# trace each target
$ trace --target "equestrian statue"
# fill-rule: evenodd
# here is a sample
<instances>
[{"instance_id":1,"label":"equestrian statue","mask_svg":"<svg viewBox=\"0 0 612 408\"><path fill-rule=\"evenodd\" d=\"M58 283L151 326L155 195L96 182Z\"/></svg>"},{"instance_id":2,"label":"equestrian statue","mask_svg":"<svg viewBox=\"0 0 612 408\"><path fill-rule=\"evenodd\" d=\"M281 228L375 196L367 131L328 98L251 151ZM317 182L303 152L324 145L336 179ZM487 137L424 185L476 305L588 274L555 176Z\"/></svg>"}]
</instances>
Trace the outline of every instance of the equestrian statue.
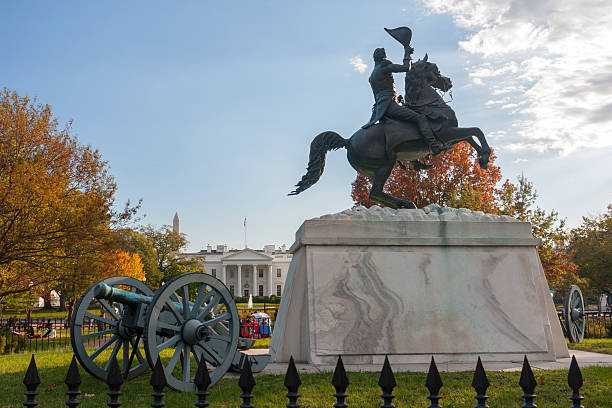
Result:
<instances>
[{"instance_id":1,"label":"equestrian statue","mask_svg":"<svg viewBox=\"0 0 612 408\"><path fill-rule=\"evenodd\" d=\"M424 160L449 149L459 142L467 142L476 150L480 167L486 169L489 161L491 150L482 131L478 127L459 128L455 113L444 101L435 89L446 92L452 88L451 80L440 74L437 65L428 61L428 56L413 63L411 56L414 50L410 45L412 33L408 26L385 30L405 47L403 64L394 64L387 59L384 48L377 48L373 55L375 65L369 79L374 96L374 104L370 120L346 140L334 131L323 132L315 137L311 144L307 172L289 195L297 195L317 182L324 170L326 152L346 147L348 160L354 170L373 179L369 199L389 208L416 208L414 203L391 196L382 190L396 162L410 161L414 170L420 170L429 167ZM405 73L405 96L397 96L393 73Z\"/></svg>"}]
</instances>

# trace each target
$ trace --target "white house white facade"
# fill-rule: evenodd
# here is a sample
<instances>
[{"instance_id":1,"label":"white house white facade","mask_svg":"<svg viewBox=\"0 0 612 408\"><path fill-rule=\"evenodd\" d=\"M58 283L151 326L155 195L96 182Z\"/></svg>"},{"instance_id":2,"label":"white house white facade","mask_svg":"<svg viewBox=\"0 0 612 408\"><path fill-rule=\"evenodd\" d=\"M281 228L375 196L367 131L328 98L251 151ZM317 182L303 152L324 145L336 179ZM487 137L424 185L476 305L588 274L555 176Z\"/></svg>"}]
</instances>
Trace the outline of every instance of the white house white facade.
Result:
<instances>
[{"instance_id":1,"label":"white house white facade","mask_svg":"<svg viewBox=\"0 0 612 408\"><path fill-rule=\"evenodd\" d=\"M214 250L209 244L206 249L193 253L182 253L181 256L187 259L199 259L203 262L205 271L223 282L234 296L268 296L272 295L281 296L290 263L293 255L286 250L285 244L278 248L273 245L266 245L263 250L256 250L248 248L240 250L230 249L225 245L217 245Z\"/></svg>"}]
</instances>

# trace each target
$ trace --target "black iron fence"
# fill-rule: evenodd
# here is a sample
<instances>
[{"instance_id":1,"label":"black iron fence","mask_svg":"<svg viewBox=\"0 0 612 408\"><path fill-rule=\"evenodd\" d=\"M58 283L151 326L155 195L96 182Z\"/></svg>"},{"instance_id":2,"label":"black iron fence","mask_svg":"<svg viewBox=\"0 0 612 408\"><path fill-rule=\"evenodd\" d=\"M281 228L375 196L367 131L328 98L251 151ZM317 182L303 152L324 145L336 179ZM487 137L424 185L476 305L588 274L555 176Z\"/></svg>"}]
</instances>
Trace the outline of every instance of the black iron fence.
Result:
<instances>
[{"instance_id":1,"label":"black iron fence","mask_svg":"<svg viewBox=\"0 0 612 408\"><path fill-rule=\"evenodd\" d=\"M22 318L4 318L0 319L0 354L5 354L19 352L23 352L34 353L43 351L60 350L65 350L71 348L70 331L70 325L66 318L57 318L34 318L30 319ZM107 328L103 323L101 328L101 323L91 319L85 318L83 328L83 332L96 332ZM106 339L103 337L95 337L90 340L91 346L100 346Z\"/></svg>"},{"instance_id":2,"label":"black iron fence","mask_svg":"<svg viewBox=\"0 0 612 408\"><path fill-rule=\"evenodd\" d=\"M585 311L585 338L612 338L612 311L605 312L589 311Z\"/></svg>"},{"instance_id":3,"label":"black iron fence","mask_svg":"<svg viewBox=\"0 0 612 408\"><path fill-rule=\"evenodd\" d=\"M585 327L585 331L584 338L602 339L603 338L612 338L612 311L601 312L597 311L584 311ZM560 320L562 327L565 327L565 322L563 316L563 312L558 311L558 316Z\"/></svg>"},{"instance_id":4,"label":"black iron fence","mask_svg":"<svg viewBox=\"0 0 612 408\"><path fill-rule=\"evenodd\" d=\"M69 321L65 318L56 317L52 318L33 318L28 321L26 318L0 318L0 354L19 352L33 353L54 350L66 350L71 348ZM612 311L605 312L591 311L585 311L585 338L612 338ZM104 324L86 317L84 320L83 333L105 330ZM102 345L107 338L103 337L93 337L90 341L92 347ZM241 336L258 338L272 335L270 329L266 334L256 333L252 336L246 336L241 331ZM562 313L558 313L562 326L565 324L563 318ZM268 326L272 328L273 320Z\"/></svg>"},{"instance_id":5,"label":"black iron fence","mask_svg":"<svg viewBox=\"0 0 612 408\"><path fill-rule=\"evenodd\" d=\"M33 353L45 351L66 350L71 348L70 331L70 324L66 318L33 318L29 320L25 318L0 318L0 354L17 353L22 352ZM242 319L241 323L240 336L257 339L271 337L274 321L266 319ZM83 335L90 333L102 332L113 327L105 323L85 317L83 321L83 325L80 329ZM90 337L87 347L99 347L107 341L110 334Z\"/></svg>"},{"instance_id":6,"label":"black iron fence","mask_svg":"<svg viewBox=\"0 0 612 408\"><path fill-rule=\"evenodd\" d=\"M347 400L349 383L341 357L339 357L331 381L335 391L332 395L336 399L335 408L348 408ZM397 384L388 359L386 358L377 384L382 390L380 397L382 401L381 408L395 408L393 391ZM518 385L523 391L521 398L525 401L522 408L535 408L535 390L537 383L527 358L525 356ZM194 382L197 389L194 400L194 407L207 407L211 404L207 401L208 389L211 383L205 359L201 359L196 372ZM254 408L252 400L255 396L253 392L256 383L252 373L249 360L245 358L238 384L241 390L240 398L242 401L241 408ZM118 407L122 405L119 399L123 382L123 376L116 359L112 359L106 383L109 389L108 407ZM65 406L76 407L80 405L79 399L81 379L76 358L73 357L65 382L67 389L66 393L67 399ZM23 382L26 387L24 407L38 406L36 389L41 382L33 354ZM441 408L438 401L442 398L440 391L443 385L434 358L432 357L425 385L430 394L426 397L430 402L429 408ZM287 389L288 408L299 408L299 389L301 381L292 357L285 375L284 384ZM167 386L163 367L159 359L154 367L150 382L153 390L151 407L164 407L164 390ZM479 357L471 384L476 392L477 408L488 408L486 392L490 384ZM579 394L583 383L583 378L576 359L572 357L568 373L568 384L572 391L570 399L573 403L572 408L583 408L581 404L584 397Z\"/></svg>"}]
</instances>

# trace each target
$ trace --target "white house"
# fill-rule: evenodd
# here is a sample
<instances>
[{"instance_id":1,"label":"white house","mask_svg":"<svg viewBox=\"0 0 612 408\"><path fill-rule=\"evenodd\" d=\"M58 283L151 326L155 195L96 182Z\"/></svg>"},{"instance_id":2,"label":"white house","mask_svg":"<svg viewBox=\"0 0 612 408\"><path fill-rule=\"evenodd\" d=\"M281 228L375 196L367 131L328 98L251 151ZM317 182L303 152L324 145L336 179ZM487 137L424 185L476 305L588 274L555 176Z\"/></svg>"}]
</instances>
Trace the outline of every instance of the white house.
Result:
<instances>
[{"instance_id":1,"label":"white house","mask_svg":"<svg viewBox=\"0 0 612 408\"><path fill-rule=\"evenodd\" d=\"M234 296L269 296L273 295L281 296L292 255L284 244L278 248L273 245L265 245L263 250L257 250L246 248L241 250L233 249L228 249L227 245L218 245L214 248L209 244L205 250L193 253L183 253L179 255L185 259L198 259L203 263L205 271L223 282ZM180 220L176 212L173 218L173 232L180 233Z\"/></svg>"},{"instance_id":2,"label":"white house","mask_svg":"<svg viewBox=\"0 0 612 408\"><path fill-rule=\"evenodd\" d=\"M278 248L273 245L267 245L261 250L246 248L241 250L233 249L228 249L227 245L217 245L214 250L210 244L206 249L193 253L182 253L181 257L188 259L201 259L204 265L205 272L210 274L223 282L235 296L247 296L251 294L258 296L281 295L292 256L287 250L285 244Z\"/></svg>"}]
</instances>

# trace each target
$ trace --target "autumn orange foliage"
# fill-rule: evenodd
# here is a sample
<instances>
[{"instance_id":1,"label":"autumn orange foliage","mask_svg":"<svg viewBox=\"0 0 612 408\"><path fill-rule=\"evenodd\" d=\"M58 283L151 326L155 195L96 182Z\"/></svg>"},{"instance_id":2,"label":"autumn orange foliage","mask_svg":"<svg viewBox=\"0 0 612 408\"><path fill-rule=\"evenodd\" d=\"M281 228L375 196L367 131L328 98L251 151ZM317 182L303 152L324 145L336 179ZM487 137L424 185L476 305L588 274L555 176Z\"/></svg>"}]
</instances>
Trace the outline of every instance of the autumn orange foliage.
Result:
<instances>
[{"instance_id":1,"label":"autumn orange foliage","mask_svg":"<svg viewBox=\"0 0 612 408\"><path fill-rule=\"evenodd\" d=\"M496 156L492 154L488 170L482 170L478 165L476 155L472 147L465 143L460 143L448 152L443 153L431 159L432 168L419 172L403 170L398 164L393 170L385 186L385 192L399 198L415 202L418 208L434 203L441 205L459 208L463 207L488 212L497 212L495 196L496 192L496 185L501 179L500 168L494 164ZM368 199L372 181L366 176L358 175L352 186L352 197L355 203L368 207L376 204Z\"/></svg>"},{"instance_id":2,"label":"autumn orange foliage","mask_svg":"<svg viewBox=\"0 0 612 408\"><path fill-rule=\"evenodd\" d=\"M113 249L106 252L102 257L102 276L107 277L120 275L125 276L129 276L141 281L145 278L145 274L140 256L136 253L131 253L118 249Z\"/></svg>"},{"instance_id":3,"label":"autumn orange foliage","mask_svg":"<svg viewBox=\"0 0 612 408\"><path fill-rule=\"evenodd\" d=\"M41 105L30 99L4 89L0 93L0 238L0 298L7 294L23 292L31 287L45 284L62 277L60 269L65 269L63 263L73 265L81 250L110 232L109 226L112 216L113 197L116 186L99 152L87 146L81 145L71 133L70 124L62 128L52 114L49 105Z\"/></svg>"}]
</instances>

